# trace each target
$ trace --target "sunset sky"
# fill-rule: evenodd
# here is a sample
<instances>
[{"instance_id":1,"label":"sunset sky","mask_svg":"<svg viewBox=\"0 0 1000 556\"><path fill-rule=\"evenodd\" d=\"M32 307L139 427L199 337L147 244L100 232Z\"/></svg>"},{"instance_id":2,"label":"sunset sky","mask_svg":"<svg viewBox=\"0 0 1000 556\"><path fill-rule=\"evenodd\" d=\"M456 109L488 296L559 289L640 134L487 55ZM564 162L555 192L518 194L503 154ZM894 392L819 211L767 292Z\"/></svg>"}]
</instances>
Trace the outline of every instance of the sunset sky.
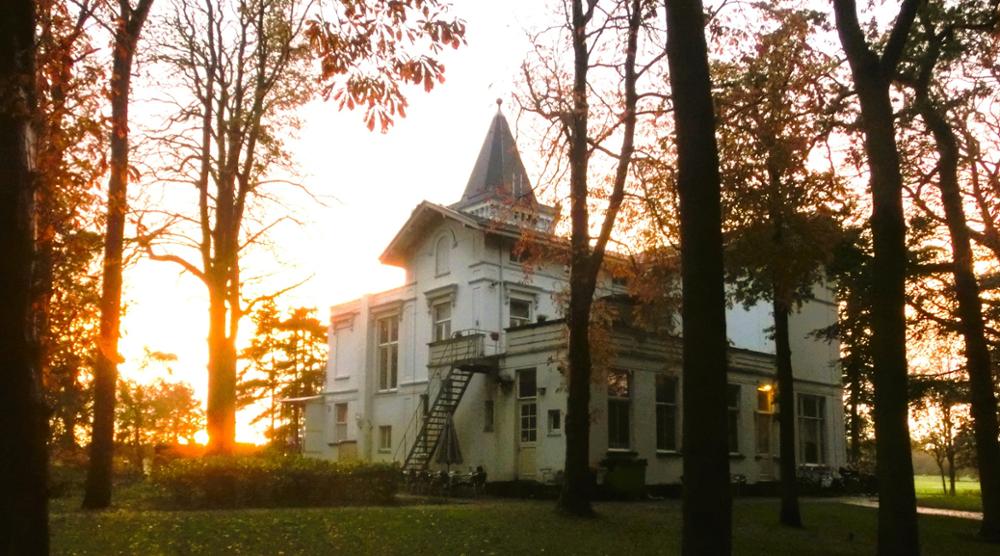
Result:
<instances>
[{"instance_id":1,"label":"sunset sky","mask_svg":"<svg viewBox=\"0 0 1000 556\"><path fill-rule=\"evenodd\" d=\"M510 101L520 66L530 47L526 29L536 28L545 15L544 1L532 0L485 2L458 0L453 12L466 21L468 46L445 54L446 82L428 95L417 89L410 93L408 115L385 135L367 131L358 113L339 112L333 103L313 102L302 114L305 126L292 146L305 184L327 206L311 203L301 195L295 196L294 208L303 225L289 224L273 235L274 250L252 254L242 263L246 274L269 274L263 289L278 290L312 275L312 280L282 297L281 306L315 306L324 321L332 304L399 285L403 281L401 270L382 266L376 259L412 210L422 199L446 204L459 200L500 97L505 100L504 110L516 128L517 111ZM187 381L203 397L206 390L206 353L207 301L204 286L171 263L141 261L125 274L127 312L123 324L123 376L148 381L165 374L165 369L140 370L144 348L178 355L168 379ZM261 441L262 436L245 424L250 415L242 415L238 433L239 441ZM531 144L520 145L529 174L536 175L538 157ZM241 329L241 344L253 334L248 320ZM143 91L138 90L136 104L143 103Z\"/></svg>"}]
</instances>

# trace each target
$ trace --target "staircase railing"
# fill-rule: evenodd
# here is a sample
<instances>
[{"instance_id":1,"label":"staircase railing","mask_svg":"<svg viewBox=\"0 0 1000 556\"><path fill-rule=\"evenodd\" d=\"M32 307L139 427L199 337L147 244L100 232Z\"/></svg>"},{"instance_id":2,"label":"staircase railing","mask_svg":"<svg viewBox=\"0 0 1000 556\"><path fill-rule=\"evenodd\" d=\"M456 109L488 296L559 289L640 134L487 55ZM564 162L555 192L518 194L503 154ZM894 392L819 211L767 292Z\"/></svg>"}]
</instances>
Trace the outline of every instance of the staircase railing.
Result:
<instances>
[{"instance_id":1,"label":"staircase railing","mask_svg":"<svg viewBox=\"0 0 1000 556\"><path fill-rule=\"evenodd\" d=\"M447 360L454 357L454 353L457 349L458 342L449 342L444 347L437 360L428 365L431 371L426 388L420 398L418 405L404 431L401 440L393 454L393 461L400 461L408 456L412 446L418 439L422 426L424 417L429 414L440 393L443 382L440 378L443 360ZM464 331L458 331L454 337L465 337ZM432 393L436 394L432 398Z\"/></svg>"},{"instance_id":2,"label":"staircase railing","mask_svg":"<svg viewBox=\"0 0 1000 556\"><path fill-rule=\"evenodd\" d=\"M437 356L428 365L431 372L428 383L413 415L404 429L399 443L393 454L393 461L405 461L410 455L414 445L421 439L425 417L433 412L439 405L444 385L454 371L458 362L499 354L499 337L498 333L477 329L464 329L455 332L450 339L438 344Z\"/></svg>"}]
</instances>

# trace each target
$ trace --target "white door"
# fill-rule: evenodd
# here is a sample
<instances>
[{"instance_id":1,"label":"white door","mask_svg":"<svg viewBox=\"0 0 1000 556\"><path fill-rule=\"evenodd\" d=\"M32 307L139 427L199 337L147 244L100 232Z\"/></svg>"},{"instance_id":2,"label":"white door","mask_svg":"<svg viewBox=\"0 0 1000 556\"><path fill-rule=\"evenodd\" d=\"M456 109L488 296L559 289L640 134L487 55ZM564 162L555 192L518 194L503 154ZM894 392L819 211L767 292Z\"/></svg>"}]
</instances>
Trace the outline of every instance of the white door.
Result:
<instances>
[{"instance_id":1,"label":"white door","mask_svg":"<svg viewBox=\"0 0 1000 556\"><path fill-rule=\"evenodd\" d=\"M538 428L538 411L537 404L534 400L518 402L518 419L519 423L518 432L518 452L517 473L518 479L534 479L537 473L536 451Z\"/></svg>"}]
</instances>

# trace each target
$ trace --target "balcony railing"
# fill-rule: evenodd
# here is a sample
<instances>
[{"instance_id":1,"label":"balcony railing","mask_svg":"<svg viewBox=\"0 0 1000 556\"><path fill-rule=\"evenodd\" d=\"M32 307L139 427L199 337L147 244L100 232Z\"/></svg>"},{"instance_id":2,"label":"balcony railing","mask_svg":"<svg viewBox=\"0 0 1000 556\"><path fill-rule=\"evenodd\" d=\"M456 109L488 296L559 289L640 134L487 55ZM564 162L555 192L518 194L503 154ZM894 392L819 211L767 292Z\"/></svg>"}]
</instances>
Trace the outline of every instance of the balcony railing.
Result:
<instances>
[{"instance_id":1,"label":"balcony railing","mask_svg":"<svg viewBox=\"0 0 1000 556\"><path fill-rule=\"evenodd\" d=\"M456 331L450 338L429 343L429 367L448 367L480 363L500 353L499 333L474 329Z\"/></svg>"}]
</instances>

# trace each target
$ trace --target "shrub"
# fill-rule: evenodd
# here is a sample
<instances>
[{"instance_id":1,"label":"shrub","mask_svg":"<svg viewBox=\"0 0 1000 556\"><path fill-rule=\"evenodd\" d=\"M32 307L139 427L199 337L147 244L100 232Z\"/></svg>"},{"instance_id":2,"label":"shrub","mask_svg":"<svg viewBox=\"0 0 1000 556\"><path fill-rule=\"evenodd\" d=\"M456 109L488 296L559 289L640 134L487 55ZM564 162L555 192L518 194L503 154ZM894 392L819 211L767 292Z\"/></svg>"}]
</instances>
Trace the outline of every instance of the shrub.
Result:
<instances>
[{"instance_id":1,"label":"shrub","mask_svg":"<svg viewBox=\"0 0 1000 556\"><path fill-rule=\"evenodd\" d=\"M210 457L175 460L154 470L152 480L158 488L161 500L171 505L186 508L300 507L351 504L385 504L393 501L400 482L400 471L391 464L338 463L297 456L247 457Z\"/></svg>"}]
</instances>

